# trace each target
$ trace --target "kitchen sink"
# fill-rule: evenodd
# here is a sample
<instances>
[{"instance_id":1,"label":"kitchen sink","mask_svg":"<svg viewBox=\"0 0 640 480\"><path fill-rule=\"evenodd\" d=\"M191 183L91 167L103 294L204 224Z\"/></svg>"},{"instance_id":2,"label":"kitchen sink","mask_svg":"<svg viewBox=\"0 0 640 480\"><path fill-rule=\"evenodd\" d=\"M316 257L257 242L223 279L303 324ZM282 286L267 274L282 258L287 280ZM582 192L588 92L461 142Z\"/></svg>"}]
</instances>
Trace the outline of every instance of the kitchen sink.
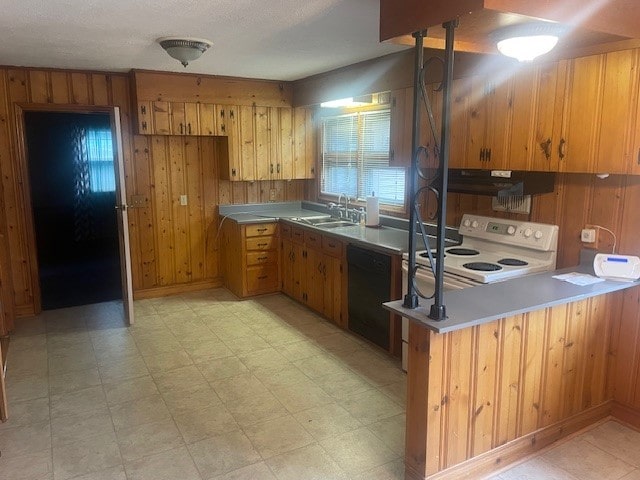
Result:
<instances>
[{"instance_id":1,"label":"kitchen sink","mask_svg":"<svg viewBox=\"0 0 640 480\"><path fill-rule=\"evenodd\" d=\"M330 229L334 228L350 226L356 226L357 224L353 222L349 221L342 220L338 221L329 221L317 224L315 226L322 228Z\"/></svg>"},{"instance_id":2,"label":"kitchen sink","mask_svg":"<svg viewBox=\"0 0 640 480\"><path fill-rule=\"evenodd\" d=\"M293 219L300 223L320 228L324 228L328 229L349 226L353 226L358 224L351 221L340 219L333 217L326 217L322 218L299 218Z\"/></svg>"}]
</instances>

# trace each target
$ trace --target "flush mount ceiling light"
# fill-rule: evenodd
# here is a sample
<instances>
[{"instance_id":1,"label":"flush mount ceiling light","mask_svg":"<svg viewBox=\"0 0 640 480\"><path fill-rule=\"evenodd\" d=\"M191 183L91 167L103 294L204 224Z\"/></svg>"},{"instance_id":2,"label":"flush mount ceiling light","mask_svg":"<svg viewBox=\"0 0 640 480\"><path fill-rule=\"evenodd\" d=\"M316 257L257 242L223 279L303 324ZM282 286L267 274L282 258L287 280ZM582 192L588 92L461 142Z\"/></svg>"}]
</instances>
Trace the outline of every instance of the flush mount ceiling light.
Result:
<instances>
[{"instance_id":1,"label":"flush mount ceiling light","mask_svg":"<svg viewBox=\"0 0 640 480\"><path fill-rule=\"evenodd\" d=\"M564 32L563 27L558 24L543 22L536 22L506 26L492 33L492 38L496 41L498 51L503 55L514 58L522 62L532 61L537 57L551 51L556 45L560 37Z\"/></svg>"},{"instance_id":2,"label":"flush mount ceiling light","mask_svg":"<svg viewBox=\"0 0 640 480\"><path fill-rule=\"evenodd\" d=\"M157 38L157 41L161 46L172 57L181 62L184 67L186 67L190 61L198 59L213 43L209 40L197 38L165 37Z\"/></svg>"}]
</instances>

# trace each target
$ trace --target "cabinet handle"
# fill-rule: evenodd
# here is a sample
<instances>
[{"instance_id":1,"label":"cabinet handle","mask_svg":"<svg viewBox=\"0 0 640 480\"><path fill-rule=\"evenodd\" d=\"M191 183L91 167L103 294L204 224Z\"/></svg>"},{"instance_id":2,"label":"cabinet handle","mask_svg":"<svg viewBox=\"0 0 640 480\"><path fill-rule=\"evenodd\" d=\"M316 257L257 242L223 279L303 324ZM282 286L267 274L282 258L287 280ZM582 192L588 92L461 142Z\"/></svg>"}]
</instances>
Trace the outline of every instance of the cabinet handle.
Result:
<instances>
[{"instance_id":1,"label":"cabinet handle","mask_svg":"<svg viewBox=\"0 0 640 480\"><path fill-rule=\"evenodd\" d=\"M231 110L229 112L229 117L233 119L234 117L234 112L235 111Z\"/></svg>"},{"instance_id":2,"label":"cabinet handle","mask_svg":"<svg viewBox=\"0 0 640 480\"><path fill-rule=\"evenodd\" d=\"M263 280L269 277L267 275L263 275L261 276L256 277L260 280Z\"/></svg>"},{"instance_id":3,"label":"cabinet handle","mask_svg":"<svg viewBox=\"0 0 640 480\"><path fill-rule=\"evenodd\" d=\"M322 263L319 263L317 268L319 273L322 273Z\"/></svg>"},{"instance_id":4,"label":"cabinet handle","mask_svg":"<svg viewBox=\"0 0 640 480\"><path fill-rule=\"evenodd\" d=\"M139 108L141 108L141 113L146 115L147 111L146 113L146 107L147 106L143 105Z\"/></svg>"},{"instance_id":5,"label":"cabinet handle","mask_svg":"<svg viewBox=\"0 0 640 480\"><path fill-rule=\"evenodd\" d=\"M273 164L270 164L270 173L272 174L274 173L274 169Z\"/></svg>"},{"instance_id":6,"label":"cabinet handle","mask_svg":"<svg viewBox=\"0 0 640 480\"><path fill-rule=\"evenodd\" d=\"M544 142L540 142L540 146L547 160L549 160L551 156L551 152L552 142L550 138L549 138Z\"/></svg>"},{"instance_id":7,"label":"cabinet handle","mask_svg":"<svg viewBox=\"0 0 640 480\"><path fill-rule=\"evenodd\" d=\"M262 261L266 260L269 258L265 256L261 257L258 257L257 260Z\"/></svg>"},{"instance_id":8,"label":"cabinet handle","mask_svg":"<svg viewBox=\"0 0 640 480\"><path fill-rule=\"evenodd\" d=\"M280 172L280 165L278 162L276 170L279 175Z\"/></svg>"},{"instance_id":9,"label":"cabinet handle","mask_svg":"<svg viewBox=\"0 0 640 480\"><path fill-rule=\"evenodd\" d=\"M487 156L487 162L490 162L491 160L492 149L490 147L487 151L486 158Z\"/></svg>"},{"instance_id":10,"label":"cabinet handle","mask_svg":"<svg viewBox=\"0 0 640 480\"><path fill-rule=\"evenodd\" d=\"M486 153L484 148L483 147L480 151L480 162L484 162L485 160Z\"/></svg>"},{"instance_id":11,"label":"cabinet handle","mask_svg":"<svg viewBox=\"0 0 640 480\"><path fill-rule=\"evenodd\" d=\"M259 232L263 232L267 231L267 228L260 228L256 230Z\"/></svg>"},{"instance_id":12,"label":"cabinet handle","mask_svg":"<svg viewBox=\"0 0 640 480\"><path fill-rule=\"evenodd\" d=\"M332 243L328 243L328 246L332 248L335 248L336 246L336 244Z\"/></svg>"},{"instance_id":13,"label":"cabinet handle","mask_svg":"<svg viewBox=\"0 0 640 480\"><path fill-rule=\"evenodd\" d=\"M258 243L257 246L259 247L263 247L269 245L266 243Z\"/></svg>"},{"instance_id":14,"label":"cabinet handle","mask_svg":"<svg viewBox=\"0 0 640 480\"><path fill-rule=\"evenodd\" d=\"M315 174L315 167L311 167L310 171L311 171L312 174Z\"/></svg>"},{"instance_id":15,"label":"cabinet handle","mask_svg":"<svg viewBox=\"0 0 640 480\"><path fill-rule=\"evenodd\" d=\"M234 169L236 168L232 169L232 176L236 176L236 169Z\"/></svg>"},{"instance_id":16,"label":"cabinet handle","mask_svg":"<svg viewBox=\"0 0 640 480\"><path fill-rule=\"evenodd\" d=\"M640 148L638 151L637 162L637 164L640 165Z\"/></svg>"},{"instance_id":17,"label":"cabinet handle","mask_svg":"<svg viewBox=\"0 0 640 480\"><path fill-rule=\"evenodd\" d=\"M225 111L224 110L220 110L220 117L224 119L225 115Z\"/></svg>"},{"instance_id":18,"label":"cabinet handle","mask_svg":"<svg viewBox=\"0 0 640 480\"><path fill-rule=\"evenodd\" d=\"M226 128L224 124L221 125L221 130L222 132L226 132Z\"/></svg>"},{"instance_id":19,"label":"cabinet handle","mask_svg":"<svg viewBox=\"0 0 640 480\"><path fill-rule=\"evenodd\" d=\"M180 123L180 133L183 134L184 134L184 127L183 123Z\"/></svg>"},{"instance_id":20,"label":"cabinet handle","mask_svg":"<svg viewBox=\"0 0 640 480\"><path fill-rule=\"evenodd\" d=\"M561 159L563 159L566 155L566 140L563 138L562 138L559 143L558 152L560 160Z\"/></svg>"},{"instance_id":21,"label":"cabinet handle","mask_svg":"<svg viewBox=\"0 0 640 480\"><path fill-rule=\"evenodd\" d=\"M192 133L191 125L192 124L188 123L188 134L191 135Z\"/></svg>"},{"instance_id":22,"label":"cabinet handle","mask_svg":"<svg viewBox=\"0 0 640 480\"><path fill-rule=\"evenodd\" d=\"M147 123L148 122L144 121L142 123L142 130L145 130L146 132L147 128Z\"/></svg>"}]
</instances>

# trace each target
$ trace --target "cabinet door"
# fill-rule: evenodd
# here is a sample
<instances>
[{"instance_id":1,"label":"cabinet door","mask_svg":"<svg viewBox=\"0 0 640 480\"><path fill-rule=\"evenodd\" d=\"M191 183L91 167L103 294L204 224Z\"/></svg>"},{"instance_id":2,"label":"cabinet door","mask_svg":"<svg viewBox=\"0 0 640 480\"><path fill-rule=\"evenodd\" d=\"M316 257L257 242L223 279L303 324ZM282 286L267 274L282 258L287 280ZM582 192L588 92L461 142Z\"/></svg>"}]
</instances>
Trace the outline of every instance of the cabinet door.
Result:
<instances>
[{"instance_id":1,"label":"cabinet door","mask_svg":"<svg viewBox=\"0 0 640 480\"><path fill-rule=\"evenodd\" d=\"M212 136L216 135L216 117L215 106L212 104L199 104L199 125L200 135L207 136Z\"/></svg>"},{"instance_id":2,"label":"cabinet door","mask_svg":"<svg viewBox=\"0 0 640 480\"><path fill-rule=\"evenodd\" d=\"M226 180L238 181L242 180L240 148L239 141L239 130L236 107L227 105L216 105L215 109L216 113L216 126L218 135L227 137L227 153L226 157L221 159L220 163L221 167L221 177Z\"/></svg>"},{"instance_id":3,"label":"cabinet door","mask_svg":"<svg viewBox=\"0 0 640 480\"><path fill-rule=\"evenodd\" d=\"M627 173L637 160L633 146L634 137L633 133L635 109L639 84L638 73L638 49L606 53L603 86L602 107L599 123L599 139L594 169L595 173Z\"/></svg>"},{"instance_id":4,"label":"cabinet door","mask_svg":"<svg viewBox=\"0 0 640 480\"><path fill-rule=\"evenodd\" d=\"M343 276L341 259L324 253L323 258L323 269L322 273L323 277L323 314L328 318L338 325L341 325L342 296Z\"/></svg>"},{"instance_id":5,"label":"cabinet door","mask_svg":"<svg viewBox=\"0 0 640 480\"><path fill-rule=\"evenodd\" d=\"M254 155L255 163L254 167L256 180L268 180L272 178L272 174L275 175L275 167L271 164L270 149L270 134L269 111L268 107L254 107L254 122L255 148Z\"/></svg>"},{"instance_id":6,"label":"cabinet door","mask_svg":"<svg viewBox=\"0 0 640 480\"><path fill-rule=\"evenodd\" d=\"M151 102L138 102L137 117L138 133L142 135L145 134L153 134L152 121L152 114L151 116L152 107Z\"/></svg>"},{"instance_id":7,"label":"cabinet door","mask_svg":"<svg viewBox=\"0 0 640 480\"><path fill-rule=\"evenodd\" d=\"M305 270L306 282L305 289L307 305L314 310L321 313L323 312L324 302L323 291L325 286L323 271L323 255L320 249L306 247Z\"/></svg>"},{"instance_id":8,"label":"cabinet door","mask_svg":"<svg viewBox=\"0 0 640 480\"><path fill-rule=\"evenodd\" d=\"M292 297L294 296L294 280L293 276L294 252L293 244L290 239L283 239L281 243L281 260L282 282L282 289L284 293Z\"/></svg>"},{"instance_id":9,"label":"cabinet door","mask_svg":"<svg viewBox=\"0 0 640 480\"><path fill-rule=\"evenodd\" d=\"M285 180L289 180L294 178L294 154L293 109L289 107L277 108L279 116L278 135L279 151L279 155L276 159L276 171L279 172L279 178ZM275 159L272 156L272 161Z\"/></svg>"},{"instance_id":10,"label":"cabinet door","mask_svg":"<svg viewBox=\"0 0 640 480\"><path fill-rule=\"evenodd\" d=\"M305 279L305 250L303 245L299 243L293 243L292 271L293 291L293 298L303 303L304 300L306 284Z\"/></svg>"},{"instance_id":11,"label":"cabinet door","mask_svg":"<svg viewBox=\"0 0 640 480\"><path fill-rule=\"evenodd\" d=\"M315 178L315 140L313 118L311 110L299 107L294 109L294 151L293 174L293 179L302 179Z\"/></svg>"},{"instance_id":12,"label":"cabinet door","mask_svg":"<svg viewBox=\"0 0 640 480\"><path fill-rule=\"evenodd\" d=\"M488 168L486 152L485 137L488 119L487 85L484 77L475 76L469 79L469 105L468 128L468 135L466 144L465 167L470 168Z\"/></svg>"},{"instance_id":13,"label":"cabinet door","mask_svg":"<svg viewBox=\"0 0 640 480\"><path fill-rule=\"evenodd\" d=\"M254 107L248 106L239 106L238 111L240 158L240 170L241 180L248 181L256 180L255 167L255 147L254 132L255 114Z\"/></svg>"},{"instance_id":14,"label":"cabinet door","mask_svg":"<svg viewBox=\"0 0 640 480\"><path fill-rule=\"evenodd\" d=\"M451 114L450 145L449 166L452 168L462 168L466 166L467 160L467 145L469 134L469 117L470 81L467 77L462 79L454 80L452 85L451 106ZM441 133L441 109L433 112Z\"/></svg>"},{"instance_id":15,"label":"cabinet door","mask_svg":"<svg viewBox=\"0 0 640 480\"><path fill-rule=\"evenodd\" d=\"M194 136L200 135L199 119L198 104L190 102L184 104L185 120L185 128L184 126L185 135L189 135Z\"/></svg>"},{"instance_id":16,"label":"cabinet door","mask_svg":"<svg viewBox=\"0 0 640 480\"><path fill-rule=\"evenodd\" d=\"M153 102L152 108L153 122L153 133L157 135L171 135L171 129L170 106L169 102L163 102L159 101L157 102Z\"/></svg>"},{"instance_id":17,"label":"cabinet door","mask_svg":"<svg viewBox=\"0 0 640 480\"><path fill-rule=\"evenodd\" d=\"M171 120L171 131L173 135L187 135L186 126L186 118L185 103L172 102L171 107L171 112L170 116Z\"/></svg>"},{"instance_id":18,"label":"cabinet door","mask_svg":"<svg viewBox=\"0 0 640 480\"><path fill-rule=\"evenodd\" d=\"M492 79L488 84L486 88L486 97L487 119L485 137L486 158L487 168L494 169L510 169L510 151L509 153L512 116L513 112L512 100L513 96L513 77L502 77Z\"/></svg>"},{"instance_id":19,"label":"cabinet door","mask_svg":"<svg viewBox=\"0 0 640 480\"><path fill-rule=\"evenodd\" d=\"M565 103L562 130L558 146L558 154L560 158L560 171L569 172L594 172L595 165L599 124L599 113L603 100L604 54L572 59L568 64L565 92Z\"/></svg>"}]
</instances>

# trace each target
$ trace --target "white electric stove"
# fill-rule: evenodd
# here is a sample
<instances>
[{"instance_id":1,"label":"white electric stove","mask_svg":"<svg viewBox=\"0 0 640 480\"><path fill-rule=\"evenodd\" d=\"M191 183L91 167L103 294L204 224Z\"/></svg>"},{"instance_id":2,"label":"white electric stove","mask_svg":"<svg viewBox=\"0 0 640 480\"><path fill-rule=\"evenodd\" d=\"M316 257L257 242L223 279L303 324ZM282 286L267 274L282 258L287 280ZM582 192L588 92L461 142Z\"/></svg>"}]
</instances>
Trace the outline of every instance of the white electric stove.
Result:
<instances>
[{"instance_id":1,"label":"white electric stove","mask_svg":"<svg viewBox=\"0 0 640 480\"><path fill-rule=\"evenodd\" d=\"M553 225L465 214L458 229L463 238L462 244L445 249L443 280L443 290L460 289L502 281L531 274L555 269L559 227ZM416 251L416 264L415 285L420 294L427 296L433 295L435 282L430 258L426 250ZM407 291L408 253L403 258L403 296ZM408 321L403 318L403 359L405 358L406 342L408 338ZM435 262L436 253L432 249L432 257Z\"/></svg>"}]
</instances>

